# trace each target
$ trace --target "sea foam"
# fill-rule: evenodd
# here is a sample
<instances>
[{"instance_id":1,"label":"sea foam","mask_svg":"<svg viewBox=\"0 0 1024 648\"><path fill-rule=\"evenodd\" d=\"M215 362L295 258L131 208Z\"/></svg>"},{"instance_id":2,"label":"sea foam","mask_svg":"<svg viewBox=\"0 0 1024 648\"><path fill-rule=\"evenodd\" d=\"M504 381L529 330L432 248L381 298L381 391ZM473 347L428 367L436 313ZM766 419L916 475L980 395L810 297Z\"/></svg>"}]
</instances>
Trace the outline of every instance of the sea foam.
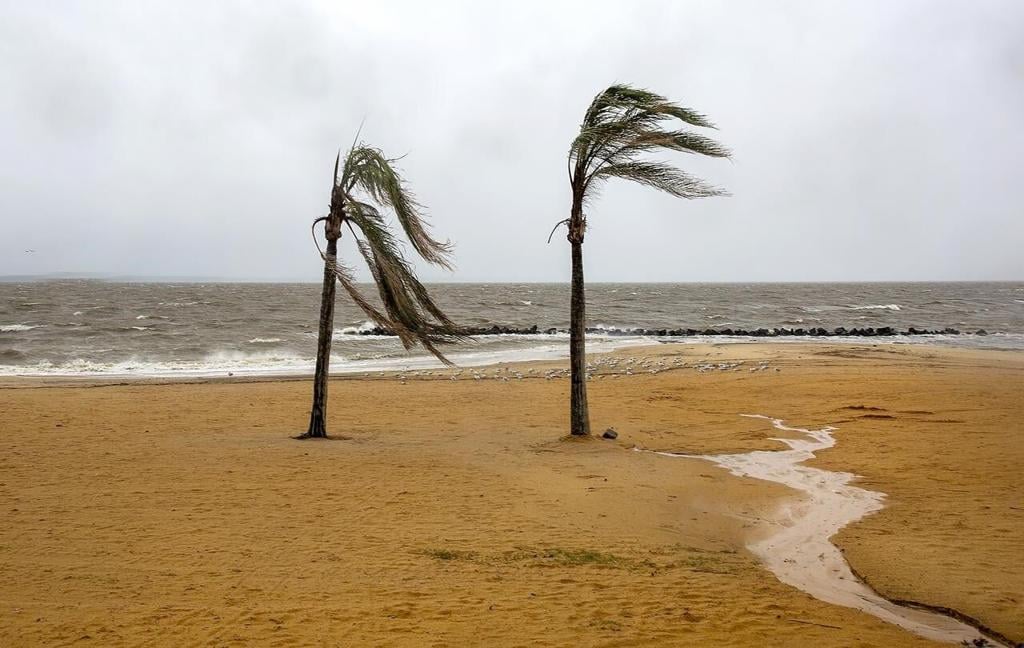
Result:
<instances>
[{"instance_id":1,"label":"sea foam","mask_svg":"<svg viewBox=\"0 0 1024 648\"><path fill-rule=\"evenodd\" d=\"M885 305L849 305L848 308L852 310L883 310L898 311L902 310L900 305L896 304L887 304Z\"/></svg>"}]
</instances>

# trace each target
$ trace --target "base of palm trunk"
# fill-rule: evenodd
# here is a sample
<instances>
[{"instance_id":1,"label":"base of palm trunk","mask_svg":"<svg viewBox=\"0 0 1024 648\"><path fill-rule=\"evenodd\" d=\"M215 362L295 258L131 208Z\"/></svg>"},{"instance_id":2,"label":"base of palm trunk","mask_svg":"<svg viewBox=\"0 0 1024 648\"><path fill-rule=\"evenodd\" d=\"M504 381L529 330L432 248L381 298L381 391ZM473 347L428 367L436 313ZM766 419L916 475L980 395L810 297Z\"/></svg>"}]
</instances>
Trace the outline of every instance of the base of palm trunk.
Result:
<instances>
[{"instance_id":1,"label":"base of palm trunk","mask_svg":"<svg viewBox=\"0 0 1024 648\"><path fill-rule=\"evenodd\" d=\"M311 416L309 427L305 434L293 438L296 439L321 438L327 438L326 424L323 409L319 407L314 406Z\"/></svg>"}]
</instances>

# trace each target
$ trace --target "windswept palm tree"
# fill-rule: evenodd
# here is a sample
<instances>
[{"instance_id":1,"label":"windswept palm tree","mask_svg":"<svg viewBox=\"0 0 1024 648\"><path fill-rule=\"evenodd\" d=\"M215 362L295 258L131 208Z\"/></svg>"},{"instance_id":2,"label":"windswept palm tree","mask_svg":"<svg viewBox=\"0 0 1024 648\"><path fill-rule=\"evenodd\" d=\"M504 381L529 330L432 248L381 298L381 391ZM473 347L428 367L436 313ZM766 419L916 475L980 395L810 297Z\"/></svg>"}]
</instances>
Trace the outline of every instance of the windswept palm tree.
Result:
<instances>
[{"instance_id":1,"label":"windswept palm tree","mask_svg":"<svg viewBox=\"0 0 1024 648\"><path fill-rule=\"evenodd\" d=\"M676 151L715 157L729 157L731 151L711 138L686 130L672 130L671 121L706 128L716 128L704 115L678 105L655 93L625 85L613 85L596 96L587 110L579 133L572 143L568 154L568 167L572 196L571 215L555 226L567 225L572 258L570 345L571 384L570 427L572 435L590 435L590 427L586 388L585 357L585 301L582 250L587 221L583 210L588 201L596 197L602 184L613 177L641 183L680 198L689 199L725 195L723 191L679 170L666 162L646 160L644 154L658 150Z\"/></svg>"},{"instance_id":2,"label":"windswept palm tree","mask_svg":"<svg viewBox=\"0 0 1024 648\"><path fill-rule=\"evenodd\" d=\"M462 337L456 326L434 302L404 256L402 244L393 234L383 212L391 211L415 252L427 262L451 270L451 243L437 241L430 235L422 210L395 167L396 160L387 158L380 150L359 143L349 149L342 165L339 154L334 167L329 213L313 221L314 242L318 223L323 222L327 250L319 250L325 262L312 407L308 431L299 438L322 438L327 436L326 417L329 365L332 340L336 282L340 284L359 308L379 327L393 331L407 350L418 343L444 363L451 364L437 348L436 344L454 341ZM344 228L348 229L375 282L380 302L379 308L356 287L352 270L337 262L337 242Z\"/></svg>"}]
</instances>

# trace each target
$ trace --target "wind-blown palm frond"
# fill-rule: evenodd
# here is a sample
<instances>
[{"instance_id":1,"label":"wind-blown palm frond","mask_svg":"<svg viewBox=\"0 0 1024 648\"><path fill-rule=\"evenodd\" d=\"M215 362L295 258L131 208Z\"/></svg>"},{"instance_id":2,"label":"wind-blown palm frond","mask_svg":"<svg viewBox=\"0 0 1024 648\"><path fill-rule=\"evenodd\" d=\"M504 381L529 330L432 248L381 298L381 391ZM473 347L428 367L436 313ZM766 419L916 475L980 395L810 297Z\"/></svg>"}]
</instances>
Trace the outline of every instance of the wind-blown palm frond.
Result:
<instances>
[{"instance_id":1,"label":"wind-blown palm frond","mask_svg":"<svg viewBox=\"0 0 1024 648\"><path fill-rule=\"evenodd\" d=\"M350 196L358 189L366 193L371 199L393 211L414 249L425 261L451 270L451 246L450 242L439 242L430 236L425 218L422 213L422 206L417 203L414 196L404 185L403 179L394 168L395 159L386 158L380 150L358 144L347 154L339 185L346 196Z\"/></svg>"},{"instance_id":2,"label":"wind-blown palm frond","mask_svg":"<svg viewBox=\"0 0 1024 648\"><path fill-rule=\"evenodd\" d=\"M642 154L660 149L717 157L730 157L730 150L713 139L687 130L669 130L662 127L667 122L677 120L689 125L706 128L716 128L704 115L673 103L658 94L626 85L613 85L596 97L587 110L579 133L572 143L569 151L570 177L573 187L583 200L603 181L614 176L639 182L682 198L693 198L722 195L726 193L661 162L644 162L639 159Z\"/></svg>"},{"instance_id":3,"label":"wind-blown palm frond","mask_svg":"<svg viewBox=\"0 0 1024 648\"><path fill-rule=\"evenodd\" d=\"M432 299L405 257L401 241L393 234L381 207L393 212L400 227L414 249L424 260L447 269L451 268L451 243L436 241L430 234L420 206L393 165L396 160L387 158L379 150L357 144L348 153L335 180L335 190L332 208L341 211L341 220L350 230L376 284L381 306L377 306L357 288L352 269L338 264L335 273L340 284L353 301L377 326L394 332L407 350L418 343L444 363L452 364L437 348L438 344L453 342L466 337Z\"/></svg>"},{"instance_id":4,"label":"wind-blown palm frond","mask_svg":"<svg viewBox=\"0 0 1024 648\"><path fill-rule=\"evenodd\" d=\"M688 199L723 195L723 191L681 171L666 163L660 162L631 161L612 164L600 168L593 177L599 180L616 177L640 183L668 193L676 197Z\"/></svg>"}]
</instances>

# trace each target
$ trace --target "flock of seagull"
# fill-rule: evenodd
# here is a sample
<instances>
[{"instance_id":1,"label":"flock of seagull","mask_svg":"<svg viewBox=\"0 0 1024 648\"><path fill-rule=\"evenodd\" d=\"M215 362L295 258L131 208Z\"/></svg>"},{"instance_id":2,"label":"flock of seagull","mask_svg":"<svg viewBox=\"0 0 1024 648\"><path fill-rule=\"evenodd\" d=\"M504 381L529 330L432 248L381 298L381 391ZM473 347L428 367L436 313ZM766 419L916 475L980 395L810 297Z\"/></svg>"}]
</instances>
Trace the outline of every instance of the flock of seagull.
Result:
<instances>
[{"instance_id":1,"label":"flock of seagull","mask_svg":"<svg viewBox=\"0 0 1024 648\"><path fill-rule=\"evenodd\" d=\"M616 379L620 377L641 374L657 374L669 370L691 369L700 374L716 372L744 372L753 373L773 370L778 373L782 368L770 366L769 361L764 360L748 365L744 360L725 362L697 362L689 363L679 358L669 359L608 356L596 359L586 364L586 380ZM463 380L499 380L504 382L534 378L554 380L570 377L569 367L543 369L534 367L522 369L503 366L474 368L461 368L453 370L422 370L398 372L390 375L383 371L377 373L377 377L390 377L404 384L410 379L448 379L452 381ZM362 377L369 377L370 373L364 373Z\"/></svg>"}]
</instances>

